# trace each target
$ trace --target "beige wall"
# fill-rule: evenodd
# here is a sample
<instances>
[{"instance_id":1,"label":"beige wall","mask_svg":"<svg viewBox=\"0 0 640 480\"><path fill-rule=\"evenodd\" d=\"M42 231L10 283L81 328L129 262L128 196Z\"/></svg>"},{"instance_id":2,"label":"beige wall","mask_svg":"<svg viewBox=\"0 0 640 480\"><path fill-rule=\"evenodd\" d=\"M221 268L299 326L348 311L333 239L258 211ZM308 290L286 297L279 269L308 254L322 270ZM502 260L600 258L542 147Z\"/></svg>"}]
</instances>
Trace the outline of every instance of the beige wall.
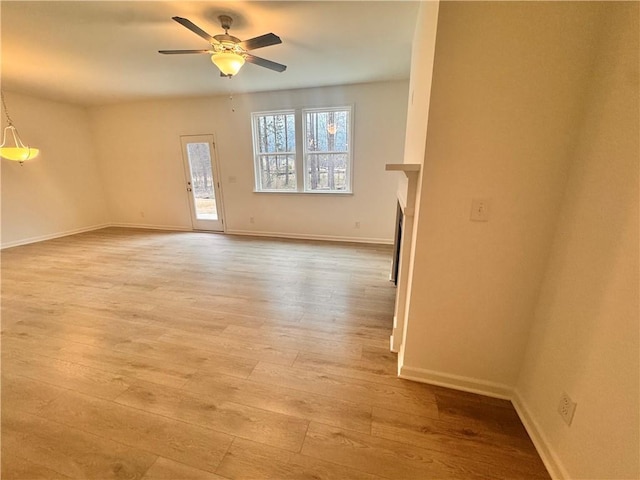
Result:
<instances>
[{"instance_id":1,"label":"beige wall","mask_svg":"<svg viewBox=\"0 0 640 480\"><path fill-rule=\"evenodd\" d=\"M640 478L639 308L638 289L639 279L638 190L639 168L639 100L638 3L625 3L610 7L599 19L606 28L598 46L597 63L590 75L591 84L579 138L574 150L570 177L550 258L536 309L529 345L517 388L521 403L545 439L551 453L560 460L566 478ZM568 428L556 413L559 397L564 390L578 403L573 423Z\"/></svg>"},{"instance_id":2,"label":"beige wall","mask_svg":"<svg viewBox=\"0 0 640 480\"><path fill-rule=\"evenodd\" d=\"M6 102L10 115L24 142L40 149L40 156L22 165L3 159L1 165L2 211L2 247L49 238L96 227L107 223L107 214L102 186L98 172L88 125L88 115L84 108L38 99L5 91Z\"/></svg>"},{"instance_id":3,"label":"beige wall","mask_svg":"<svg viewBox=\"0 0 640 480\"><path fill-rule=\"evenodd\" d=\"M94 137L111 213L111 221L117 224L191 228L180 148L180 135L211 133L215 134L228 231L370 241L392 241L395 213L395 179L384 170L385 163L401 161L406 118L407 81L370 84L237 95L231 100L227 97L215 97L135 103L90 109ZM353 195L313 195L253 193L254 182L250 112L274 109L346 105L354 105L354 138ZM360 229L355 229L355 222L360 222Z\"/></svg>"},{"instance_id":4,"label":"beige wall","mask_svg":"<svg viewBox=\"0 0 640 480\"><path fill-rule=\"evenodd\" d=\"M465 379L504 394L515 383L529 332L532 311L544 269L569 168L569 155L586 90L585 70L590 68L593 42L591 34L597 22L598 8L569 3L445 2L440 4L425 160L423 170L407 336L402 367L405 375L443 381ZM485 223L469 221L473 197L491 198L490 220Z\"/></svg>"}]
</instances>

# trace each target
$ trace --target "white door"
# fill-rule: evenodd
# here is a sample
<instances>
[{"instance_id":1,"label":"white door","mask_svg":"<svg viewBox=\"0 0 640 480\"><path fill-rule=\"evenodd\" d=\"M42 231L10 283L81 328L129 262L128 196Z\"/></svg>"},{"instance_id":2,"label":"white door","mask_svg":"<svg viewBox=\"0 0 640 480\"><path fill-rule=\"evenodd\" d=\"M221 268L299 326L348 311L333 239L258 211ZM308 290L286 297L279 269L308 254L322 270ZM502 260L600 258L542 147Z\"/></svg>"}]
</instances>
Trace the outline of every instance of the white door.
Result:
<instances>
[{"instance_id":1,"label":"white door","mask_svg":"<svg viewBox=\"0 0 640 480\"><path fill-rule=\"evenodd\" d=\"M185 187L188 195L193 228L195 230L224 231L222 200L220 188L213 135L195 135L193 136L181 136L185 178Z\"/></svg>"}]
</instances>

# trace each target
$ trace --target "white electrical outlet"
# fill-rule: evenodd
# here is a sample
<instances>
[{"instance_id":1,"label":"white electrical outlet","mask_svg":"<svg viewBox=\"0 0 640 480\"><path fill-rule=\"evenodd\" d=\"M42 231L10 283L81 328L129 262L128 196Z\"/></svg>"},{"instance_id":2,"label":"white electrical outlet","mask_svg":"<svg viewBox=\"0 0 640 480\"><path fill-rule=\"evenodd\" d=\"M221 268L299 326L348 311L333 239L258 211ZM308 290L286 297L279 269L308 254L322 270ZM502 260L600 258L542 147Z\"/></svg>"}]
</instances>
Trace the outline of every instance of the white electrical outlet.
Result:
<instances>
[{"instance_id":1,"label":"white electrical outlet","mask_svg":"<svg viewBox=\"0 0 640 480\"><path fill-rule=\"evenodd\" d=\"M361 224L360 223L359 221L356 221L354 225L355 228L358 229L359 229Z\"/></svg>"},{"instance_id":2,"label":"white electrical outlet","mask_svg":"<svg viewBox=\"0 0 640 480\"><path fill-rule=\"evenodd\" d=\"M255 220L253 216L251 216L249 220L251 224L255 223Z\"/></svg>"},{"instance_id":3,"label":"white electrical outlet","mask_svg":"<svg viewBox=\"0 0 640 480\"><path fill-rule=\"evenodd\" d=\"M577 404L571 400L571 398L564 391L561 396L560 401L558 408L558 412L561 416L567 425L571 425L575 410Z\"/></svg>"}]
</instances>

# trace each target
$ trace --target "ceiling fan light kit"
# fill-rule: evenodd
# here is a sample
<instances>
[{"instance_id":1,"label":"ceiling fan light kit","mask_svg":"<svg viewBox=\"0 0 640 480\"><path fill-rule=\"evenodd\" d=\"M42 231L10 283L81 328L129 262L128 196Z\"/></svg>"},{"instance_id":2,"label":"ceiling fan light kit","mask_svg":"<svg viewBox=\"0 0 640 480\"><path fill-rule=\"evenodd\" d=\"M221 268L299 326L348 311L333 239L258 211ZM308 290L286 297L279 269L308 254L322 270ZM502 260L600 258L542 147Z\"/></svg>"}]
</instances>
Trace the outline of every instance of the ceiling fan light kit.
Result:
<instances>
[{"instance_id":1,"label":"ceiling fan light kit","mask_svg":"<svg viewBox=\"0 0 640 480\"><path fill-rule=\"evenodd\" d=\"M245 62L244 56L233 52L220 52L212 55L211 60L217 66L221 73L227 76L231 76L236 75Z\"/></svg>"},{"instance_id":2,"label":"ceiling fan light kit","mask_svg":"<svg viewBox=\"0 0 640 480\"><path fill-rule=\"evenodd\" d=\"M209 42L211 48L207 50L160 50L159 53L166 54L211 54L211 60L218 68L223 76L231 77L237 74L246 61L275 71L282 72L286 70L286 66L281 64L252 55L246 52L259 48L282 43L281 39L277 35L270 33L244 41L228 34L230 28L233 21L231 17L221 14L218 18L226 33L212 36L189 20L181 17L173 17L171 18Z\"/></svg>"}]
</instances>

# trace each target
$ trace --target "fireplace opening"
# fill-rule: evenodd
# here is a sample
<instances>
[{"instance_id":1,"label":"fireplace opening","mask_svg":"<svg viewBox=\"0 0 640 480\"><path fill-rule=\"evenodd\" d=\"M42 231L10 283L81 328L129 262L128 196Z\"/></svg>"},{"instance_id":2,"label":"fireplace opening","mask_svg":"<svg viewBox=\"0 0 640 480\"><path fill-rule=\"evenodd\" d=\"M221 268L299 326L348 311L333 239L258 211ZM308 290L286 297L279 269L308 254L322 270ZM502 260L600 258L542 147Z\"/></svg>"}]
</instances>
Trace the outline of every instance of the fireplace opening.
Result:
<instances>
[{"instance_id":1,"label":"fireplace opening","mask_svg":"<svg viewBox=\"0 0 640 480\"><path fill-rule=\"evenodd\" d=\"M403 224L403 217L404 217L400 203L398 201L397 206L396 221L393 252L391 275L391 280L397 287L398 281L398 277L400 258L400 249L402 236Z\"/></svg>"}]
</instances>

